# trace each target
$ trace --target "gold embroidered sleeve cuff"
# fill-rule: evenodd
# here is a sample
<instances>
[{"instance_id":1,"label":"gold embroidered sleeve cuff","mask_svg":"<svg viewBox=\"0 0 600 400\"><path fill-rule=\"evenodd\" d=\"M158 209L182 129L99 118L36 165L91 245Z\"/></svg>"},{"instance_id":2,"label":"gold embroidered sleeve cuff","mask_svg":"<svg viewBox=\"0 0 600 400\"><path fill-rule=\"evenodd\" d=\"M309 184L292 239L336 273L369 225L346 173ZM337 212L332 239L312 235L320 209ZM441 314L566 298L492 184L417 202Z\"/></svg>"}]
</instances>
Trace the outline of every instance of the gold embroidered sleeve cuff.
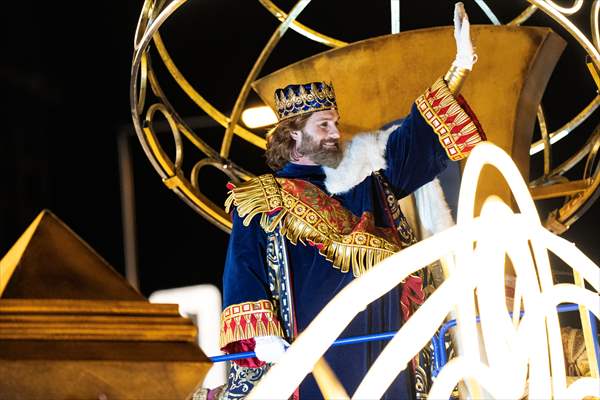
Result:
<instances>
[{"instance_id":1,"label":"gold embroidered sleeve cuff","mask_svg":"<svg viewBox=\"0 0 600 400\"><path fill-rule=\"evenodd\" d=\"M259 336L278 336L283 337L283 331L274 310L272 302L268 300L261 300L253 302L246 302L229 306L221 313L220 348L223 348L230 343Z\"/></svg>"},{"instance_id":2,"label":"gold embroidered sleeve cuff","mask_svg":"<svg viewBox=\"0 0 600 400\"><path fill-rule=\"evenodd\" d=\"M420 114L431 127L451 160L460 160L466 157L476 144L486 139L480 124L462 96L453 96L445 81L441 77L422 95L418 97L415 103Z\"/></svg>"}]
</instances>

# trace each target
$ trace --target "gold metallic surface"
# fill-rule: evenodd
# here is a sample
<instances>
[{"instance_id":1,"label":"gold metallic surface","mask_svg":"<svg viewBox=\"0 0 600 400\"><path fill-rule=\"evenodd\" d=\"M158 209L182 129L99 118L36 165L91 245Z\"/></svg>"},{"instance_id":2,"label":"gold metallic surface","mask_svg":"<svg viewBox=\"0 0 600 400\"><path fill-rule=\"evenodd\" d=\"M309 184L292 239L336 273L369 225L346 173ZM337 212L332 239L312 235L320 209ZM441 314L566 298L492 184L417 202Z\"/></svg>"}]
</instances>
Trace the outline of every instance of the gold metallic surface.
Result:
<instances>
[{"instance_id":1,"label":"gold metallic surface","mask_svg":"<svg viewBox=\"0 0 600 400\"><path fill-rule=\"evenodd\" d=\"M350 399L342 384L340 382L334 372L323 357L321 357L314 366L312 373L324 399L338 399L342 400L346 399Z\"/></svg>"},{"instance_id":2,"label":"gold metallic surface","mask_svg":"<svg viewBox=\"0 0 600 400\"><path fill-rule=\"evenodd\" d=\"M165 170L165 171L169 171L169 175L173 175L180 170L183 160L183 153L181 137L177 125L171 115L163 104L156 103L147 109L144 127L144 131L151 142L150 143L156 153L160 154L159 161ZM175 143L176 159L175 164L171 166L170 164L165 161L168 157L164 153L162 148L156 139L152 126L154 114L158 111L161 112L167 120L174 138Z\"/></svg>"},{"instance_id":3,"label":"gold metallic surface","mask_svg":"<svg viewBox=\"0 0 600 400\"><path fill-rule=\"evenodd\" d=\"M583 33L566 19L554 14L553 18L559 23L580 42L589 55L589 46L584 46L584 44L589 42ZM551 1L541 0L546 2L548 7L554 11L564 14L573 14L580 10L583 4L583 0L576 0L573 6L567 8L559 6L555 3ZM570 128L566 131L567 135L573 129L587 118L596 109L588 107L581 112L570 122L564 125ZM505 25L512 26L520 25L528 19L538 8L535 4L532 4L518 16ZM599 4L592 5L591 22L592 34L594 46L598 49L598 23L597 19ZM545 139L543 138L531 146L530 154L534 154L540 151ZM491 12L483 0L481 0L476 3ZM550 139L554 138L558 132L563 132L562 128L550 135ZM546 152L549 152L548 142L544 147L545 157L547 157ZM492 14L494 24L500 24L496 17ZM539 115L543 118L542 111ZM595 0L596 4L600 0Z\"/></svg>"},{"instance_id":4,"label":"gold metallic surface","mask_svg":"<svg viewBox=\"0 0 600 400\"><path fill-rule=\"evenodd\" d=\"M592 134L584 145L574 154L560 165L552 170L550 174L546 177L542 176L531 182L529 186L534 187L547 184L549 182L564 182L566 179L563 175L584 159L590 152L595 145L600 139L600 130L596 129Z\"/></svg>"},{"instance_id":5,"label":"gold metallic surface","mask_svg":"<svg viewBox=\"0 0 600 400\"><path fill-rule=\"evenodd\" d=\"M164 109L176 123L178 128L190 142L206 155L212 157L218 157L218 153L214 150L189 128L187 126L185 122L179 116L171 106L162 89L159 84L155 74L152 68L149 69L148 79L150 83L150 87L154 95L159 98Z\"/></svg>"},{"instance_id":6,"label":"gold metallic surface","mask_svg":"<svg viewBox=\"0 0 600 400\"><path fill-rule=\"evenodd\" d=\"M585 210L590 207L592 203L596 200L599 194L600 182L600 175L597 173L586 191L573 198L558 210L557 214L551 216L568 227L574 223Z\"/></svg>"},{"instance_id":7,"label":"gold metallic surface","mask_svg":"<svg viewBox=\"0 0 600 400\"><path fill-rule=\"evenodd\" d=\"M193 186L198 190L200 190L200 183L198 177L199 173L202 168L206 166L210 166L219 170L223 173L228 176L231 181L235 184L242 182L242 179L247 180L251 178L249 175L241 176L234 174L232 170L225 164L223 164L213 159L206 158L197 162L192 169L191 174L190 180Z\"/></svg>"},{"instance_id":8,"label":"gold metallic surface","mask_svg":"<svg viewBox=\"0 0 600 400\"><path fill-rule=\"evenodd\" d=\"M137 113L142 113L145 105L147 87L148 73L148 56L146 52L143 52L141 58L140 64L139 83L139 89L137 107L136 109Z\"/></svg>"},{"instance_id":9,"label":"gold metallic surface","mask_svg":"<svg viewBox=\"0 0 600 400\"><path fill-rule=\"evenodd\" d=\"M167 69L187 95L204 111L212 118L224 127L233 126L230 122L230 118L225 116L207 101L198 93L193 88L178 69L170 56L158 32L156 32L153 37L156 48ZM238 125L232 127L233 132L245 140L255 145L260 148L266 149L266 143L265 139Z\"/></svg>"},{"instance_id":10,"label":"gold metallic surface","mask_svg":"<svg viewBox=\"0 0 600 400\"><path fill-rule=\"evenodd\" d=\"M150 10L154 4L154 0L145 0L139 17L134 36L134 49L137 49L141 43L142 37L147 28L150 17Z\"/></svg>"},{"instance_id":11,"label":"gold metallic surface","mask_svg":"<svg viewBox=\"0 0 600 400\"><path fill-rule=\"evenodd\" d=\"M256 81L253 86L264 102L273 107L272 92L286 82L308 82L316 80L332 81L335 87L340 115L341 130L348 134L374 130L407 114L414 100L439 77L446 72L455 55L454 40L451 27L437 27L372 38L310 57L274 72ZM488 138L511 154L524 176L529 174L529 146L531 142L537 109L547 82L566 42L548 28L477 25L471 27L473 40L477 43L479 61L461 91L478 117ZM499 178L491 172L482 179L480 196L493 193L509 202L510 193ZM357 79L357 75L377 77L376 82ZM423 48L435 48L436 52L423 53ZM403 85L395 85L399 75L403 77ZM419 59L421 68L414 68L414 59ZM503 77L494 80L486 79L487 76Z\"/></svg>"},{"instance_id":12,"label":"gold metallic surface","mask_svg":"<svg viewBox=\"0 0 600 400\"><path fill-rule=\"evenodd\" d=\"M592 42L595 47L600 50L600 29L599 25L600 11L600 0L594 0L592 7L590 18L591 27L592 31Z\"/></svg>"},{"instance_id":13,"label":"gold metallic surface","mask_svg":"<svg viewBox=\"0 0 600 400\"><path fill-rule=\"evenodd\" d=\"M179 176L170 176L172 177L165 178L164 177L163 182L168 189L175 189L179 184L181 180Z\"/></svg>"},{"instance_id":14,"label":"gold metallic surface","mask_svg":"<svg viewBox=\"0 0 600 400\"><path fill-rule=\"evenodd\" d=\"M318 77L325 81L331 80L335 86L343 131L352 134L357 132L377 129L386 123L406 115L415 99L439 77L443 75L454 58L452 27L438 27L405 32L369 39L313 56L281 69L254 82L253 87L265 103L273 107L272 92L286 82L311 81ZM507 105L517 101L519 95L510 85L526 85L525 78L521 71L529 65L542 67L557 59L564 43L556 34L545 28L510 28L499 26L478 25L472 27L472 36L478 44L479 62L462 90L473 109L477 110L484 129L494 131L500 128L513 132L514 128L511 124L521 110ZM356 78L356 76L376 76L378 85ZM487 93L495 93L504 102L494 102ZM504 76L493 82L479 77L490 76ZM422 49L436 47L436 52L423 54ZM421 68L414 68L412 59L420 59ZM399 75L403 77L403 85L393 85ZM510 47L499 45L507 42L514 44ZM379 86L386 87L385 91L379 90ZM507 63L506 59L515 60Z\"/></svg>"},{"instance_id":15,"label":"gold metallic surface","mask_svg":"<svg viewBox=\"0 0 600 400\"><path fill-rule=\"evenodd\" d=\"M527 8L520 14L512 20L505 25L512 26L518 26L522 24L528 20L537 10L538 9L535 5L531 5Z\"/></svg>"},{"instance_id":16,"label":"gold metallic surface","mask_svg":"<svg viewBox=\"0 0 600 400\"><path fill-rule=\"evenodd\" d=\"M587 119L590 115L596 111L600 105L600 96L597 96L593 98L591 102L583 109L571 120L559 128L552 132L548 134L549 140L553 143L555 143L554 138L563 132L567 133L567 134L571 132ZM540 139L532 144L530 147L530 155L536 154L538 152L543 148L544 144L544 139Z\"/></svg>"},{"instance_id":17,"label":"gold metallic surface","mask_svg":"<svg viewBox=\"0 0 600 400\"><path fill-rule=\"evenodd\" d=\"M551 166L551 148L550 139L548 134L546 122L542 106L538 106L537 117L538 123L544 146L544 177L547 177L549 175Z\"/></svg>"},{"instance_id":18,"label":"gold metallic surface","mask_svg":"<svg viewBox=\"0 0 600 400\"><path fill-rule=\"evenodd\" d=\"M233 134L234 132L233 128L237 125L247 98L251 88L251 84L260 72L267 59L277 44L288 29L290 25L312 0L299 0L285 19L278 27L272 35L268 42L263 49L247 77L239 93L232 111L229 123L225 131L220 152L220 156L228 159Z\"/></svg>"},{"instance_id":19,"label":"gold metallic surface","mask_svg":"<svg viewBox=\"0 0 600 400\"><path fill-rule=\"evenodd\" d=\"M584 170L583 178L591 182L585 191L567 199L564 205L550 214L547 221L552 222L554 220L568 229L573 223L583 215L600 196L600 169L595 161L600 145L600 125L598 125L593 132L591 140L585 146L589 151Z\"/></svg>"},{"instance_id":20,"label":"gold metallic surface","mask_svg":"<svg viewBox=\"0 0 600 400\"><path fill-rule=\"evenodd\" d=\"M600 90L599 64L599 35L598 17L600 10L600 0L595 0L591 8L590 19L592 43L581 30L565 17L577 13L584 4L583 0L575 0L570 7L563 7L550 0L527 0L532 4L518 16L506 25L512 26L521 25L538 9L551 17L572 35L588 54L590 60L587 64L596 84ZM530 188L542 184L546 185L544 191L552 190L547 185L553 182L561 182L560 175L569 170L581 160L589 150L590 146L586 145L558 167L551 171L551 145L557 142L571 133L571 131L588 118L596 109L598 105L598 98L596 98L574 118L556 131L546 135L542 126L545 125L545 119L541 108L538 114L542 139L531 145L530 153L532 155L544 149L544 175L530 182ZM589 208L589 200L594 201L598 196L588 192L589 196L580 196L580 201L568 201L562 208L551 212L548 218L548 223L558 228L555 232L564 232L576 219L580 217L585 209ZM477 4L483 9L494 24L501 24L483 0L478 0ZM556 220L558 215L569 215L569 222ZM589 192L594 190L592 185L588 188ZM557 187L557 195L561 189Z\"/></svg>"},{"instance_id":21,"label":"gold metallic surface","mask_svg":"<svg viewBox=\"0 0 600 400\"><path fill-rule=\"evenodd\" d=\"M176 0L168 4L165 9L160 12L151 25L145 25L144 18L140 18L140 24L137 29L138 33L136 43L137 47L135 48L132 66L131 76L134 77L138 76L142 55L152 38L152 34L157 31L159 26L180 6L186 1L184 0ZM146 143L139 114L137 108L139 101L137 98L138 92L137 83L137 79L132 79L130 89L130 106L134 127L144 150L149 159L163 179L166 175L160 165L153 155L151 150L147 143ZM147 28L142 31L143 26Z\"/></svg>"},{"instance_id":22,"label":"gold metallic surface","mask_svg":"<svg viewBox=\"0 0 600 400\"><path fill-rule=\"evenodd\" d=\"M594 64L590 62L586 62L586 64L594 81L595 82L598 89L600 92L600 70L596 68Z\"/></svg>"},{"instance_id":23,"label":"gold metallic surface","mask_svg":"<svg viewBox=\"0 0 600 400\"><path fill-rule=\"evenodd\" d=\"M600 377L600 374L597 355L595 349L595 340L593 330L591 329L592 323L596 324L596 320L592 321L590 317L590 312L585 306L579 305L579 311L584 339L587 358L590 369L590 376L594 378ZM586 288L585 282L580 273L574 270L574 284L580 287Z\"/></svg>"},{"instance_id":24,"label":"gold metallic surface","mask_svg":"<svg viewBox=\"0 0 600 400\"><path fill-rule=\"evenodd\" d=\"M144 2L134 38L134 59L132 67L131 106L136 132L149 159L163 180L189 205L219 227L227 231L230 223L223 210L200 193L201 184L197 181L199 168L209 165L228 175L230 179L248 180L253 174L243 170L227 158L234 134L262 149L266 147L265 139L238 124L239 114L243 108L250 84L256 87L255 77L259 74L260 68L276 44L271 39L258 58L238 96L232 115L228 117L214 107L193 88L174 63L165 46L158 31L163 22L171 16L185 0L149 0ZM558 129L546 135L545 117L540 109L537 116L543 138L532 144L526 142L528 135L517 134L517 139L498 144L505 147L531 146L531 154L544 149L544 175L530 182L531 189L543 185L542 192L558 195L563 192L561 185L565 183L561 176L588 155L593 145L587 144L559 166L553 169L551 163L551 147L562 137L570 133L594 113L600 104L600 96L596 96L578 115ZM144 113L147 80L163 106L162 111L170 122L173 133L181 141L186 138L208 158L197 163L190 175L182 171L177 172L178 159L176 154L174 163L168 163L156 140L152 144L144 143L147 135L143 133L142 123L134 121ZM529 6L506 25L516 29L538 11L546 14L573 36L588 55L590 71L599 87L598 76L600 65L598 16L600 11L600 0L594 0L591 6L591 40L568 18L587 5L583 0L564 2L544 0L528 0ZM188 97L226 130L219 152L207 145L198 134L188 127L171 106L161 88L150 61L149 52L152 43L155 47L162 62L170 74ZM283 11L271 0L259 0L260 4L281 22L290 22L284 29L291 28L310 40L335 48L343 48L347 43L320 33L296 21L296 17ZM403 115L406 111L406 106L390 107L392 111L383 110L370 124L353 121L355 111L342 104L340 108L345 129L351 133L358 131L360 127L375 128L383 120ZM576 208L585 209L588 202L596 197L590 192L589 196L577 195L577 199L569 198L559 212L554 213L554 217L563 216L572 222L582 214ZM454 44L442 45L438 42L434 48L446 54L436 65L432 65L432 57L428 53L419 70L434 71L452 62ZM474 27L473 40L479 49L493 49L496 43L507 43L500 35L494 43L479 40L478 33L479 27ZM525 174L528 167L527 155L513 155ZM314 74L313 80L335 79L324 65L323 73ZM472 91L479 92L482 88L477 85L466 84L467 98L471 99ZM517 119L518 123L508 128L508 132L523 131L522 119ZM483 75L482 63L478 63L473 80ZM411 75L404 72L406 67L401 63L396 68L396 74ZM416 94L415 90L406 90L401 96L407 99ZM504 58L497 64L515 64L516 60ZM483 0L476 3L488 9L487 15L495 16ZM504 71L498 71L494 76L508 79ZM599 171L590 171L588 178L594 180ZM489 122L483 122L484 130L488 130ZM590 185L585 191L593 191L594 185ZM544 86L546 82L539 82L535 84ZM360 64L354 69L361 70ZM384 76L383 81L390 79Z\"/></svg>"},{"instance_id":25,"label":"gold metallic surface","mask_svg":"<svg viewBox=\"0 0 600 400\"><path fill-rule=\"evenodd\" d=\"M290 28L293 30L309 39L323 44L330 47L343 47L349 43L322 34L302 24L295 20L292 20ZM283 22L288 16L288 14L284 12L279 8L270 0L258 0L265 8L281 22Z\"/></svg>"},{"instance_id":26,"label":"gold metallic surface","mask_svg":"<svg viewBox=\"0 0 600 400\"><path fill-rule=\"evenodd\" d=\"M578 28L567 18L553 6L548 3L549 0L527 0L531 3L543 11L557 22L573 36L579 43L592 59L594 63L597 67L600 67L600 55L599 51L582 32L579 28ZM591 27L593 30L598 28ZM579 5L579 1L575 3Z\"/></svg>"},{"instance_id":27,"label":"gold metallic surface","mask_svg":"<svg viewBox=\"0 0 600 400\"><path fill-rule=\"evenodd\" d=\"M576 39L588 54L597 70L600 69L600 53L582 32L570 21L562 13L568 14L576 12L582 6L583 2L579 0L576 1L572 7L566 9L559 7L554 3L546 0L527 0L534 5L538 7L560 24L564 28ZM560 129L553 133L556 134L560 132L570 133L570 131L589 116L598 106L598 95L590 104L571 121L565 125L566 129ZM594 22L594 10L592 10L592 32L597 32L598 28L598 23L597 18ZM572 203L571 206L567 205L563 207L563 216L565 213L565 207L572 208ZM532 149L539 145L537 142L532 145ZM554 134L549 134L551 141Z\"/></svg>"},{"instance_id":28,"label":"gold metallic surface","mask_svg":"<svg viewBox=\"0 0 600 400\"><path fill-rule=\"evenodd\" d=\"M59 356L40 351L38 357L22 360L14 356L30 349L38 350L41 346L17 343L4 351L10 353L0 364L0 389L5 399L50 399L57 400L80 399L189 399L198 381L198 376L205 376L212 364L208 361L191 360L180 362L160 359L160 354L150 345L146 346L135 345L134 350L125 347L130 344L125 342L120 347L114 346L112 352L119 352L124 358L130 355L139 359L121 360L106 355L100 360L72 360L68 358L73 354L103 354L111 351L107 346L100 346L92 342L77 342L73 341L71 345L61 341L55 348ZM181 353L180 349L176 347L171 349L162 349L173 354ZM155 356L155 362L149 358ZM33 385L32 377L36 377Z\"/></svg>"},{"instance_id":29,"label":"gold metallic surface","mask_svg":"<svg viewBox=\"0 0 600 400\"><path fill-rule=\"evenodd\" d=\"M151 127L151 118L156 110L160 110L166 117L165 105L158 103L150 107L143 130L145 136L145 140L161 169L165 174L163 181L169 189L183 196L185 200L202 214L211 219L221 227L225 229L230 229L231 223L229 216L222 209L200 193L198 193L188 180L183 178L180 168L180 164L182 160L182 156L173 163L162 148L154 132ZM173 130L173 119L168 119ZM172 131L176 137L175 131Z\"/></svg>"},{"instance_id":30,"label":"gold metallic surface","mask_svg":"<svg viewBox=\"0 0 600 400\"><path fill-rule=\"evenodd\" d=\"M564 7L559 5L555 2L551 0L544 0L549 6L553 8L557 11L563 14L568 15L573 14L580 10L584 2L583 0L575 0L572 6L570 7Z\"/></svg>"},{"instance_id":31,"label":"gold metallic surface","mask_svg":"<svg viewBox=\"0 0 600 400\"><path fill-rule=\"evenodd\" d=\"M272 104L273 87L295 81L333 80L340 100L342 130L351 133L379 128L382 124L406 114L413 100L436 78L443 74L455 55L452 34L448 28L437 28L401 33L397 37L376 38L350 44L328 37L297 22L294 15L283 12L270 0L258 1L281 22L310 40L337 48L290 66L287 75L270 87L262 87L271 75L255 81L262 66L277 44L277 31L261 52L239 93L231 116L227 116L215 108L193 88L174 63L158 31L162 24L186 0L156 1L147 0L144 4L135 36L130 105L136 131L146 154L166 185L202 216L226 232L231 226L229 215L201 193L199 171L208 165L225 174L233 181L247 180L253 176L227 159L232 141L237 136L263 149L267 146L264 138L239 125L238 121L251 84L267 104ZM593 114L600 104L600 96L596 96L577 116L550 134L541 107L537 108L550 75L564 44L557 35L548 30L520 26L538 11L549 16L573 36L589 56L591 73L600 89L598 74L600 67L598 20L600 0L593 0L591 16L591 41L566 16L577 12L585 3L581 0L572 0L566 8L546 0L528 0L530 5L508 24L495 30L488 26L474 26L472 36L481 57L473 76L464 86L463 92L480 119L489 139L511 153L525 177L529 175L529 149L537 146L544 149L544 175L530 183L531 191L536 199L566 197L564 205L550 214L546 226L560 234L568 229L596 200L600 193L600 173L596 159L600 143L600 131L598 127L585 145L560 166L552 168L551 155L553 140L572 131ZM177 115L161 88L149 56L151 45L155 47L162 62L186 95L207 114L226 129L220 152L213 149ZM160 145L158 135L152 131L152 117L142 124L144 112L148 115L151 107L144 111L147 80L161 103L150 114L160 111L167 120L175 141L175 162L171 160ZM183 139L187 139L207 157L198 160L189 174L182 170ZM508 191L498 187L499 175L487 170L483 179L487 184L477 195L482 198L493 192L505 199L510 195ZM569 182L562 175L587 157L583 177ZM361 86L355 76L377 76L379 84L374 87ZM542 137L540 141L531 144L536 112ZM403 88L396 88L397 77L402 75ZM405 60L420 60L418 69ZM336 397L348 397L344 391ZM423 52L433 47L436 52Z\"/></svg>"},{"instance_id":32,"label":"gold metallic surface","mask_svg":"<svg viewBox=\"0 0 600 400\"><path fill-rule=\"evenodd\" d=\"M227 232L229 232L231 228L231 223L230 216L224 212L221 206L214 203L201 193L198 192L191 184L188 180L180 181L174 192L179 195L197 210L206 218L220 228Z\"/></svg>"},{"instance_id":33,"label":"gold metallic surface","mask_svg":"<svg viewBox=\"0 0 600 400\"><path fill-rule=\"evenodd\" d=\"M229 119L213 107L194 90L180 73L170 57L158 33L159 28L165 20L183 4L185 0L176 0L169 2L162 1L145 3L136 32L134 57L131 76L136 78L139 74L142 79L132 79L130 89L131 109L135 130L146 154L165 184L201 215L223 230L229 231L231 224L229 216L216 204L194 188L181 169L183 157L182 135L207 156L213 159L237 177L247 179L250 174L229 161L223 159L194 132L185 123L172 107L161 88L152 66L148 51L150 44L154 43L162 60L170 73L189 96L213 118L224 126L229 125ZM175 140L176 153L174 163L164 151L151 127L152 120L156 111L160 111L166 118ZM147 91L137 88L146 85L146 78L149 82L153 93L160 101L148 109L143 124L141 116L145 102L139 97ZM264 139L237 125L235 132L242 138L259 147L266 148L266 143ZM147 73L142 72L147 69Z\"/></svg>"},{"instance_id":34,"label":"gold metallic surface","mask_svg":"<svg viewBox=\"0 0 600 400\"><path fill-rule=\"evenodd\" d=\"M197 329L190 319L181 317L177 304L151 304L85 242L51 212L43 210L0 262L0 276L4 281L0 297L0 390L2 399L55 399L140 398L187 399L212 365L197 345Z\"/></svg>"},{"instance_id":35,"label":"gold metallic surface","mask_svg":"<svg viewBox=\"0 0 600 400\"><path fill-rule=\"evenodd\" d=\"M596 159L600 148L600 140L596 140L592 145L585 164L583 173L583 177L589 179L594 176L595 172L599 167Z\"/></svg>"},{"instance_id":36,"label":"gold metallic surface","mask_svg":"<svg viewBox=\"0 0 600 400\"><path fill-rule=\"evenodd\" d=\"M0 340L35 340L56 341L61 340L94 341L98 340L107 341L155 341L197 342L197 329L189 319L186 324L174 323L179 321L179 313L176 318L168 317L139 317L117 316L112 314L83 316L77 315L50 314L42 311L29 315L3 315L0 309ZM69 312L68 308L63 311Z\"/></svg>"},{"instance_id":37,"label":"gold metallic surface","mask_svg":"<svg viewBox=\"0 0 600 400\"><path fill-rule=\"evenodd\" d=\"M470 71L467 69L458 67L453 65L450 68L444 76L444 80L447 84L450 91L455 96L459 94L462 87Z\"/></svg>"},{"instance_id":38,"label":"gold metallic surface","mask_svg":"<svg viewBox=\"0 0 600 400\"><path fill-rule=\"evenodd\" d=\"M0 260L0 296L1 298L10 278L19 264L22 256L32 237L45 214L40 213L6 254Z\"/></svg>"},{"instance_id":39,"label":"gold metallic surface","mask_svg":"<svg viewBox=\"0 0 600 400\"><path fill-rule=\"evenodd\" d=\"M101 301L119 299L131 312L133 302L146 300L141 294L133 288L101 257L86 243L50 211L44 209L39 214L7 253L0 261L0 274L3 284L0 296L0 309L8 312L27 313L27 304L41 306L48 312L53 312L58 307L64 307L50 299L74 299L81 300L82 304L89 305L86 301ZM6 303L7 299L21 299L25 304L15 308L15 303ZM99 304L98 311L105 308Z\"/></svg>"},{"instance_id":40,"label":"gold metallic surface","mask_svg":"<svg viewBox=\"0 0 600 400\"><path fill-rule=\"evenodd\" d=\"M537 186L530 189L531 196L534 200L538 200L576 195L582 193L590 186L591 180L587 179L585 180L572 181L545 186Z\"/></svg>"},{"instance_id":41,"label":"gold metallic surface","mask_svg":"<svg viewBox=\"0 0 600 400\"><path fill-rule=\"evenodd\" d=\"M22 299L12 299L4 298L0 306L0 313L5 314L11 314L32 315L41 312L58 315L93 315L106 314L110 313L114 315L125 316L142 316L146 314L150 314L156 316L178 316L178 304L167 304L149 303L142 301L122 300L114 301L78 300L57 298L53 299L34 299L28 298L26 301Z\"/></svg>"}]
</instances>

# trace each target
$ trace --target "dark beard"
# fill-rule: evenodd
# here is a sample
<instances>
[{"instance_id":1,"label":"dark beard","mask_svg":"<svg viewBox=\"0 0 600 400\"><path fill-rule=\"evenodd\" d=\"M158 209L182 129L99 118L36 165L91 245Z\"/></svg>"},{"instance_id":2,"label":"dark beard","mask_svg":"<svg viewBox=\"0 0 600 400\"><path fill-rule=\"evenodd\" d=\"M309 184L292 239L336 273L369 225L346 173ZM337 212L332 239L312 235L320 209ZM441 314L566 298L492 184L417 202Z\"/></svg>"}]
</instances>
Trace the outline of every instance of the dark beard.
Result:
<instances>
[{"instance_id":1,"label":"dark beard","mask_svg":"<svg viewBox=\"0 0 600 400\"><path fill-rule=\"evenodd\" d=\"M340 146L339 141L335 140L329 141L323 140L318 143L310 136L302 130L302 143L298 150L299 153L310 158L310 160L320 165L323 165L332 168L336 168L340 163L343 157L343 152ZM325 147L325 144L329 144L334 143L337 145L333 148L329 148Z\"/></svg>"}]
</instances>

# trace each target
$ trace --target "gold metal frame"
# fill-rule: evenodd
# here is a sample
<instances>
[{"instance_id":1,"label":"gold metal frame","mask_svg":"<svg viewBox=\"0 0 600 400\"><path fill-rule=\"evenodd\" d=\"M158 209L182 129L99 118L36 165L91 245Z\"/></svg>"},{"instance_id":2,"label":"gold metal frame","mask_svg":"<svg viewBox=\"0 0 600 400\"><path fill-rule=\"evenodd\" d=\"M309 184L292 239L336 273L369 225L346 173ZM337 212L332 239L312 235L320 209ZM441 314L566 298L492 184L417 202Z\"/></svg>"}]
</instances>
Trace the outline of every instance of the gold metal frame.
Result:
<instances>
[{"instance_id":1,"label":"gold metal frame","mask_svg":"<svg viewBox=\"0 0 600 400\"><path fill-rule=\"evenodd\" d=\"M593 193L598 190L598 185L594 183L600 176L597 172L584 176L581 180L564 185L564 174L577 164L588 154L588 160L593 156L589 152L594 144L588 143L568 160L552 171L551 162L551 145L566 137L591 115L595 112L600 105L600 95L596 95L589 104L572 119L554 132L548 133L543 110L541 105L538 110L538 122L542 138L532 144L530 150L531 156L543 149L544 165L544 172L542 176L530 182L533 199L537 200L561 197L566 197L565 203L558 209L551 212L546 223L547 227L559 234L564 233L589 207L599 195ZM598 16L600 9L600 0L594 0L591 11L591 22L592 42L566 16L578 13L584 4L583 0L575 0L570 7L563 7L550 0L528 0L531 5L506 25L517 26L523 24L539 9L553 19L575 38L588 55L595 71L600 70L599 35ZM598 137L592 133L591 138L597 141ZM565 187L578 188L577 190L566 190ZM480 0L478 4L484 3Z\"/></svg>"},{"instance_id":2,"label":"gold metal frame","mask_svg":"<svg viewBox=\"0 0 600 400\"><path fill-rule=\"evenodd\" d=\"M266 61L284 33L290 28L309 39L333 48L346 46L347 42L325 35L297 21L297 17L311 0L300 0L288 14L270 0L258 0L261 5L281 22L257 59L238 95L234 108L230 116L226 116L196 91L177 67L159 33L159 27L187 0L147 0L143 5L134 39L134 55L132 67L131 94L131 109L135 128L143 148L152 164L168 187L174 191L188 204L208 220L225 231L229 231L231 222L221 207L213 203L200 191L196 172L188 180L176 158L184 156L181 144L183 136L202 152L207 158L198 161L200 167L210 165L225 173L233 180L246 180L254 175L229 160L230 146L235 135L262 149L266 148L265 138L240 125L239 119L250 90L250 85L257 77ZM535 199L566 197L565 203L549 215L547 226L559 233L563 232L578 219L598 196L594 193L598 188L599 171L588 170L587 175L575 183L565 183L564 174L587 157L588 165L593 158L594 143L588 143L566 161L552 169L551 145L571 133L600 107L600 95L596 95L575 117L553 132L548 132L542 107L538 111L538 121L542 138L531 145L531 155L543 149L544 171L542 176L531 181L530 186ZM161 88L157 77L152 67L149 51L152 42L165 68L188 97L201 109L225 129L220 151L211 148L188 126L172 107ZM530 5L506 25L517 26L523 24L538 10L550 16L575 38L588 55L591 74L600 70L600 55L598 49L600 0L594 0L591 9L591 41L566 17L581 11L583 0L576 0L568 7L562 7L549 0L528 0ZM145 115L145 126L151 126L153 113L145 112L148 82L152 92L159 100L160 110L169 123L175 139L176 159L174 164L160 146L152 130L143 126L141 119ZM485 12L497 20L488 7ZM478 1L479 6L485 5L485 1ZM590 135L597 141L597 135Z\"/></svg>"}]
</instances>

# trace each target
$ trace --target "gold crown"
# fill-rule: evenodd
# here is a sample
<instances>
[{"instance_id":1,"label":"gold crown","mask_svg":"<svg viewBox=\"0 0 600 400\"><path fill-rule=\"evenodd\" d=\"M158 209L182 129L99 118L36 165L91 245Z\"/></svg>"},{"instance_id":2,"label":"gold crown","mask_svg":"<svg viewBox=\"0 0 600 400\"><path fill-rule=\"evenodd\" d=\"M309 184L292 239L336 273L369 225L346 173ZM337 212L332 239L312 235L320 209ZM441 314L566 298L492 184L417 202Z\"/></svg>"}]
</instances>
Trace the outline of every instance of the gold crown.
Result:
<instances>
[{"instance_id":1,"label":"gold crown","mask_svg":"<svg viewBox=\"0 0 600 400\"><path fill-rule=\"evenodd\" d=\"M331 82L328 84L324 82L314 82L302 84L291 84L283 88L276 89L274 94L275 100L275 107L279 121L302 114L330 109L336 109L337 105L333 86Z\"/></svg>"}]
</instances>

